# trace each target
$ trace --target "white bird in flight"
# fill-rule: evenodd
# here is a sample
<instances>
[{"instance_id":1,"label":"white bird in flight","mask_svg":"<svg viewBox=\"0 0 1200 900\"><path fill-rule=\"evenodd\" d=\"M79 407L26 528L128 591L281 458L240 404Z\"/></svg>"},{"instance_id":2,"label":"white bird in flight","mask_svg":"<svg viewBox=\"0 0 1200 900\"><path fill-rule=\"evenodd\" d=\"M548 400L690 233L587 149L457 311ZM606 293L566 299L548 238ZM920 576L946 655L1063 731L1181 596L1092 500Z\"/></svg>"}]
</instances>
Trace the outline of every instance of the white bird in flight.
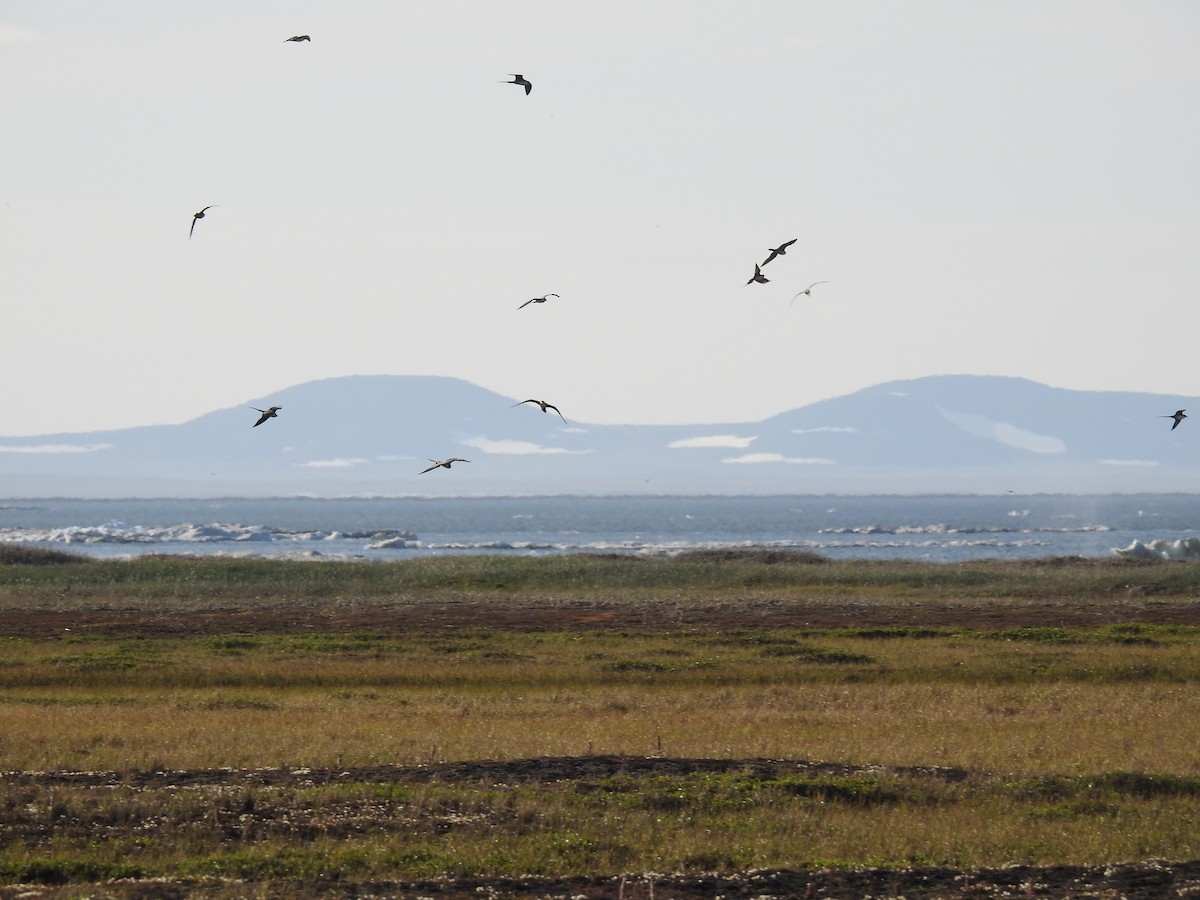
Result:
<instances>
[{"instance_id":1,"label":"white bird in flight","mask_svg":"<svg viewBox=\"0 0 1200 900\"><path fill-rule=\"evenodd\" d=\"M767 259L763 262L764 266L770 262L778 256L786 255L786 249L795 243L797 239L792 239L775 248L770 248L770 254Z\"/></svg>"},{"instance_id":2,"label":"white bird in flight","mask_svg":"<svg viewBox=\"0 0 1200 900\"><path fill-rule=\"evenodd\" d=\"M763 283L767 283L771 280L762 274L760 266L755 263L755 270L754 274L750 280L748 280L746 284L748 285L754 282Z\"/></svg>"},{"instance_id":3,"label":"white bird in flight","mask_svg":"<svg viewBox=\"0 0 1200 900\"><path fill-rule=\"evenodd\" d=\"M529 80L525 79L523 75L517 74L512 74L512 81L505 82L503 83L515 84L523 86L526 94L528 96L532 89L532 84Z\"/></svg>"},{"instance_id":4,"label":"white bird in flight","mask_svg":"<svg viewBox=\"0 0 1200 900\"><path fill-rule=\"evenodd\" d=\"M799 297L803 295L811 297L811 292L812 288L820 284L831 283L827 281L819 281L811 284L806 288L795 294L789 306Z\"/></svg>"},{"instance_id":5,"label":"white bird in flight","mask_svg":"<svg viewBox=\"0 0 1200 900\"><path fill-rule=\"evenodd\" d=\"M189 232L189 239L191 238L197 221L200 219L204 218L207 210L214 207L216 205L211 205L203 208L198 212L193 214L193 218Z\"/></svg>"},{"instance_id":6,"label":"white bird in flight","mask_svg":"<svg viewBox=\"0 0 1200 900\"><path fill-rule=\"evenodd\" d=\"M255 410L261 414L259 418L252 427L256 427L266 421L270 418L277 417L277 412L283 408L279 406L273 406L265 410L253 407L250 408Z\"/></svg>"},{"instance_id":7,"label":"white bird in flight","mask_svg":"<svg viewBox=\"0 0 1200 900\"><path fill-rule=\"evenodd\" d=\"M547 412L548 409L553 409L566 424L565 418L557 407L543 400L532 399L528 399L513 405L514 407L529 403L537 404L543 413Z\"/></svg>"},{"instance_id":8,"label":"white bird in flight","mask_svg":"<svg viewBox=\"0 0 1200 900\"><path fill-rule=\"evenodd\" d=\"M435 464L423 470L417 474L424 474L437 468L442 467L450 469L454 462L470 462L469 460L458 458L450 458L443 460L436 460L430 459L430 462Z\"/></svg>"},{"instance_id":9,"label":"white bird in flight","mask_svg":"<svg viewBox=\"0 0 1200 900\"><path fill-rule=\"evenodd\" d=\"M532 303L545 303L549 297L560 297L555 293L549 293L540 297L536 297L526 301L519 306L518 310Z\"/></svg>"}]
</instances>

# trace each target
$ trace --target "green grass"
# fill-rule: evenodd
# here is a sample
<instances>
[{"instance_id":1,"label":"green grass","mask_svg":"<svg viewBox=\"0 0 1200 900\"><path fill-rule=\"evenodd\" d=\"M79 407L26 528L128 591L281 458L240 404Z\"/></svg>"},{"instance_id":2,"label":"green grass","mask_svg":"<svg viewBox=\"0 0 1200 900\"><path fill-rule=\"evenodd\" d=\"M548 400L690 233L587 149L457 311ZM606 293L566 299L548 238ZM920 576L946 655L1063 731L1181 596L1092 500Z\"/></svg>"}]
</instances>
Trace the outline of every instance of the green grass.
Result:
<instances>
[{"instance_id":1,"label":"green grass","mask_svg":"<svg viewBox=\"0 0 1200 900\"><path fill-rule=\"evenodd\" d=\"M890 775L760 777L748 772L514 784L485 781L466 783L382 784L349 780L328 786L204 787L186 791L115 787L97 792L71 787L3 786L2 793L10 832L44 835L31 847L11 843L0 851L0 879L56 883L126 876L155 877L221 876L252 880L355 880L477 876L560 875L631 871L702 871L773 867L1048 864L1068 859L1089 863L1146 857L1190 858L1196 855L1200 821L1193 784L1184 791L1145 792L1148 776L1102 773L1059 780L1050 791L980 775L963 779Z\"/></svg>"},{"instance_id":2,"label":"green grass","mask_svg":"<svg viewBox=\"0 0 1200 900\"><path fill-rule=\"evenodd\" d=\"M124 877L344 883L473 875L731 871L758 867L943 865L961 868L1195 858L1200 854L1200 764L1190 723L1200 718L1200 616L1188 615L1200 591L1200 565L1087 561L931 565L847 562L754 553L647 559L583 557L536 559L444 558L364 565L170 559L113 562L6 559L0 566L0 612L12 631L0 640L0 759L0 781L0 883L83 884ZM847 770L762 773L753 768L677 775L581 774L537 783L491 776L433 780L369 774L384 766L598 756L831 761ZM847 612L838 628L778 623L778 611L829 607ZM496 626L436 617L466 608L514 614ZM341 610L384 609L370 627L336 627ZM256 770L290 772L302 767L335 773L332 778L255 779ZM98 785L19 772L113 772ZM1169 599L1175 611L1170 622L1137 621L1143 611ZM593 625L581 612L628 611L621 626ZM69 625L21 630L47 609ZM122 610L137 610L145 627L103 623ZM951 606L974 612L969 625L945 623ZM1034 625L1021 617L1030 602L1051 610ZM564 614L522 628L522 612ZM1082 608L1099 624L1073 625L1067 614ZM184 781L182 772L225 770L221 777ZM404 613L420 607L428 615L414 628ZM74 628L73 611L101 616ZM260 613L244 631L242 611ZM877 613L858 626L856 612Z\"/></svg>"},{"instance_id":3,"label":"green grass","mask_svg":"<svg viewBox=\"0 0 1200 900\"><path fill-rule=\"evenodd\" d=\"M318 564L310 562L245 559L145 558L134 560L76 560L71 566L11 560L0 566L0 608L69 608L115 597L132 606L150 600L171 600L188 608L228 601L247 608L310 602L332 607L344 603L461 597L557 597L679 600L677 592L686 590L692 598L771 591L819 597L934 601L1051 599L1060 602L1109 598L1197 598L1200 594L1200 563L1140 561L1118 559L1018 562L986 561L944 565L897 561L812 561L809 554L795 554L798 562L779 561L788 555L747 552L737 555L685 554L669 559L588 555L544 558L432 557L389 563ZM40 560L42 551L8 550L19 557L27 552Z\"/></svg>"}]
</instances>

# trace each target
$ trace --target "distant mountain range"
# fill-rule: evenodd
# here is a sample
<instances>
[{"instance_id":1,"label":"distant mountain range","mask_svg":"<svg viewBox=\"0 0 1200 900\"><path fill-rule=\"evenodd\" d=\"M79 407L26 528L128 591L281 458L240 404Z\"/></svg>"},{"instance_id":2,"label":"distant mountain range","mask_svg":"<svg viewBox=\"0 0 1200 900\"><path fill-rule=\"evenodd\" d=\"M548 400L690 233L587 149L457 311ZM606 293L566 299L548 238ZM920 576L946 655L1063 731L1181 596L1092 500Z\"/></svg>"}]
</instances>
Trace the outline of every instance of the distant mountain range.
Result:
<instances>
[{"instance_id":1,"label":"distant mountain range","mask_svg":"<svg viewBox=\"0 0 1200 900\"><path fill-rule=\"evenodd\" d=\"M752 422L691 425L594 425L562 418L456 378L419 376L350 376L307 382L273 394L269 402L283 408L277 417L251 429L256 415L243 403L181 424L0 439L0 496L149 497L386 495L391 496L598 494L1100 493L1200 491L1200 400L1169 395L1063 390L1012 377L946 375L885 383ZM1168 415L1192 402L1198 414L1172 431ZM419 475L431 460L453 456L471 461Z\"/></svg>"}]
</instances>

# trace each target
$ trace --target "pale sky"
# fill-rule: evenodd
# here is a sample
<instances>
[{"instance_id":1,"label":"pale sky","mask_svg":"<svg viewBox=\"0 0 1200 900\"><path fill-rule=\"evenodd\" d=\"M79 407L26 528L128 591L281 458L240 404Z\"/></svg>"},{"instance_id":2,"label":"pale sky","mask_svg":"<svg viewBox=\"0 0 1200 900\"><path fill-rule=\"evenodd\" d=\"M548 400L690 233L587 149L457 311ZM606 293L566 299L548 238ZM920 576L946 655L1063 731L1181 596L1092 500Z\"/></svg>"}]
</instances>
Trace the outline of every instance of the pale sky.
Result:
<instances>
[{"instance_id":1,"label":"pale sky","mask_svg":"<svg viewBox=\"0 0 1200 900\"><path fill-rule=\"evenodd\" d=\"M399 2L0 0L0 279L4 327L2 435L18 435L180 422L312 379L374 373L456 376L514 398L544 397L589 424L746 422L889 380L950 373L1018 375L1063 388L1200 394L1193 333L1200 322L1200 2L844 0L757 2ZM745 285L769 248L794 237L798 242L763 270L771 283ZM514 72L533 81L533 93L503 83ZM517 310L521 302L549 291L562 296ZM193 212L216 204L188 239ZM792 295L819 279L811 298Z\"/></svg>"}]
</instances>

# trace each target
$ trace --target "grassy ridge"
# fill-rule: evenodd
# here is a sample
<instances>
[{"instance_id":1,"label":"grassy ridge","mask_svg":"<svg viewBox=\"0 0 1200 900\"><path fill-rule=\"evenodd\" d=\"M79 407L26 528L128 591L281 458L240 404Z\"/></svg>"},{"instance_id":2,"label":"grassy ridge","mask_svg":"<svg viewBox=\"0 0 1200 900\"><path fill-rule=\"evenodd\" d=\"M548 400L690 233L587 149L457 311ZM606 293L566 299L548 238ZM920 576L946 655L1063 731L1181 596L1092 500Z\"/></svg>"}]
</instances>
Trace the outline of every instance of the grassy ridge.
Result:
<instances>
[{"instance_id":1,"label":"grassy ridge","mask_svg":"<svg viewBox=\"0 0 1200 900\"><path fill-rule=\"evenodd\" d=\"M592 555L506 558L486 556L428 557L383 564L319 564L295 561L169 557L98 561L62 554L76 564L4 564L0 557L0 609L39 606L67 608L104 600L174 602L184 608L227 602L250 606L303 601L326 603L441 597L611 597L672 601L681 590L698 597L768 591L784 596L825 596L835 600L857 597L902 600L1053 600L1067 602L1100 598L1197 598L1200 594L1200 562L1160 562L1124 559L1013 561L985 560L951 565L900 561L829 560L807 553L744 552L724 553L697 552L666 559Z\"/></svg>"}]
</instances>

